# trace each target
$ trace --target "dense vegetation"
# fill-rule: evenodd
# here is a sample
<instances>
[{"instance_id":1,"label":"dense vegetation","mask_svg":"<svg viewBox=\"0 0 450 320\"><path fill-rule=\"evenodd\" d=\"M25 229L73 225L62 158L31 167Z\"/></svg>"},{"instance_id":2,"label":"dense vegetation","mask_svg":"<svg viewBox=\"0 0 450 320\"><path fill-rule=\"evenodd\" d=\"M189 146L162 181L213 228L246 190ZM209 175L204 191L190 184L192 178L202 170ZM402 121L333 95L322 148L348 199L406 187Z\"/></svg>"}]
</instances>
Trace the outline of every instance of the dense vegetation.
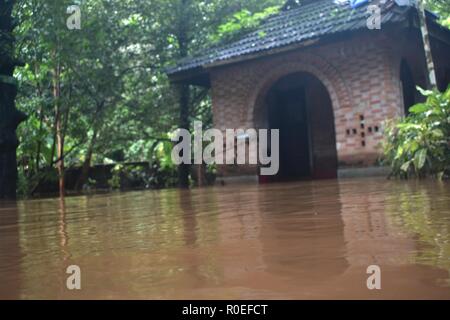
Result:
<instances>
[{"instance_id":1,"label":"dense vegetation","mask_svg":"<svg viewBox=\"0 0 450 320\"><path fill-rule=\"evenodd\" d=\"M118 188L124 176L138 177L149 187L162 187L189 184L189 168L178 174L170 159L171 146L168 135L174 128L187 127L196 119L202 120L206 126L211 125L212 117L208 91L183 85L171 86L163 69L182 58L222 41L229 41L241 32L255 27L261 20L277 11L286 1L282 0L38 0L19 0L14 11L20 26L16 28L17 54L26 63L25 67L16 69L16 77L20 83L17 107L29 116L27 122L19 127L18 134L21 144L18 150L19 182L19 193L24 196L32 194L42 185L58 181L63 193L67 168L82 167L75 185L78 190L96 183L88 178L89 168L96 164L150 162L150 169L128 168L120 165L115 167L114 175L108 182L112 188ZM67 7L78 4L81 8L81 30L67 30ZM442 23L448 23L450 8L448 1L427 1L431 7L442 14Z\"/></svg>"},{"instance_id":2,"label":"dense vegetation","mask_svg":"<svg viewBox=\"0 0 450 320\"><path fill-rule=\"evenodd\" d=\"M431 176L440 179L450 176L450 86L443 94L436 90L432 91L428 91L418 88L426 98L426 102L417 104L410 108L410 115L404 119L391 123L386 130L386 137L385 152L387 161L392 167L392 175L405 178L413 176L418 177L424 177Z\"/></svg>"},{"instance_id":3,"label":"dense vegetation","mask_svg":"<svg viewBox=\"0 0 450 320\"><path fill-rule=\"evenodd\" d=\"M194 119L201 119L207 126L212 121L208 91L190 87L180 88L171 87L163 69L179 59L222 40L229 40L244 29L254 27L262 18L275 11L283 0L217 0L213 1L175 0L89 0L85 1L51 0L22 0L15 8L21 25L16 30L18 52L27 65L17 70L16 76L21 83L17 106L28 114L29 119L18 131L21 142L18 152L19 178L19 192L23 195L33 194L41 185L59 180L64 187L64 172L71 167L82 166L83 170L76 184L78 190L91 183L87 176L88 169L94 164L130 162L151 162L152 169L146 179L150 186L162 187L177 184L176 169L171 163L169 133L175 128L188 126ZM67 30L66 21L69 17L66 11L71 4L81 5L81 30ZM180 113L180 95L187 96L187 101Z\"/></svg>"}]
</instances>

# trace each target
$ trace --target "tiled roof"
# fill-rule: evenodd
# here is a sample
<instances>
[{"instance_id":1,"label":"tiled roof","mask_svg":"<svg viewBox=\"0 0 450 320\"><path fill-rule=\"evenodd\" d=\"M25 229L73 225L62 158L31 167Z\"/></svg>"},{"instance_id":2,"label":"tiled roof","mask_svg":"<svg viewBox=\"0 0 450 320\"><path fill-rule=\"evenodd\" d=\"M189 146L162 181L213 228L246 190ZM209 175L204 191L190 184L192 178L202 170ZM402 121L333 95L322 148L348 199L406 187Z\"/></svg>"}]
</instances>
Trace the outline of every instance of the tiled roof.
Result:
<instances>
[{"instance_id":1,"label":"tiled roof","mask_svg":"<svg viewBox=\"0 0 450 320\"><path fill-rule=\"evenodd\" d=\"M367 28L367 20L369 16L366 5L352 9L348 1L336 0L318 0L277 14L270 17L256 30L243 36L240 40L221 46L205 50L202 54L184 59L179 61L177 65L166 70L169 75L193 69L217 62L225 62L230 59L251 54L261 53L270 50L315 39L334 34ZM406 13L411 7L399 7L392 1L388 1L382 7L382 25L388 23L399 22L406 18Z\"/></svg>"}]
</instances>

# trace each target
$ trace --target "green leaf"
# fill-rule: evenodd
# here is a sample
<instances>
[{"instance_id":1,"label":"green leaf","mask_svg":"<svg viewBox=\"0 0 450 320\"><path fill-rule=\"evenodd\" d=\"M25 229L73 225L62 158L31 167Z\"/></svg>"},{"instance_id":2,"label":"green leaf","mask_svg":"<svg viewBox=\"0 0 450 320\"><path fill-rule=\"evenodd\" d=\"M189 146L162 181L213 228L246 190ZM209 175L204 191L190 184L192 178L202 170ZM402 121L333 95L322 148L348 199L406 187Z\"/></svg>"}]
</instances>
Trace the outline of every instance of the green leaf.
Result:
<instances>
[{"instance_id":1,"label":"green leaf","mask_svg":"<svg viewBox=\"0 0 450 320\"><path fill-rule=\"evenodd\" d=\"M421 103L413 106L408 110L412 113L413 113L417 114L422 113L428 110L430 108L425 104Z\"/></svg>"},{"instance_id":2,"label":"green leaf","mask_svg":"<svg viewBox=\"0 0 450 320\"><path fill-rule=\"evenodd\" d=\"M397 150L397 152L395 158L396 159L398 159L403 155L404 149L402 146L399 146Z\"/></svg>"},{"instance_id":3,"label":"green leaf","mask_svg":"<svg viewBox=\"0 0 450 320\"><path fill-rule=\"evenodd\" d=\"M414 164L417 171L421 170L424 167L427 155L427 149L421 149L415 153Z\"/></svg>"},{"instance_id":4,"label":"green leaf","mask_svg":"<svg viewBox=\"0 0 450 320\"><path fill-rule=\"evenodd\" d=\"M444 137L444 132L443 134L442 130L438 129L434 129L433 131L432 129L432 133L434 137L440 138Z\"/></svg>"},{"instance_id":5,"label":"green leaf","mask_svg":"<svg viewBox=\"0 0 450 320\"><path fill-rule=\"evenodd\" d=\"M411 164L411 161L408 161L402 165L401 168L402 171L407 172Z\"/></svg>"},{"instance_id":6,"label":"green leaf","mask_svg":"<svg viewBox=\"0 0 450 320\"><path fill-rule=\"evenodd\" d=\"M410 151L413 153L415 153L419 147L419 145L417 141L412 141L410 144Z\"/></svg>"}]
</instances>

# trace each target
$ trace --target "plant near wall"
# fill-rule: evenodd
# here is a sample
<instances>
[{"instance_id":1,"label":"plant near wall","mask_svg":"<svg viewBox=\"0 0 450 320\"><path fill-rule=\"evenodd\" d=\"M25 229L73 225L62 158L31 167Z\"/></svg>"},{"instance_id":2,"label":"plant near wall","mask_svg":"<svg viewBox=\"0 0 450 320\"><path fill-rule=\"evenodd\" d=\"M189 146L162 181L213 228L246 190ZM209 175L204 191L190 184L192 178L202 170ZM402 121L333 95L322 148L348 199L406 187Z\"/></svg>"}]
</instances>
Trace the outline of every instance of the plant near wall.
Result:
<instances>
[{"instance_id":1,"label":"plant near wall","mask_svg":"<svg viewBox=\"0 0 450 320\"><path fill-rule=\"evenodd\" d=\"M385 132L386 140L384 147L385 161L391 166L392 170L391 176L394 176L403 178L416 177L422 178L427 176L441 179L450 177L450 85L447 90L442 93L436 90L428 90L418 89L426 98L426 102L417 104L410 108L411 114L407 117L396 122L389 123Z\"/></svg>"}]
</instances>

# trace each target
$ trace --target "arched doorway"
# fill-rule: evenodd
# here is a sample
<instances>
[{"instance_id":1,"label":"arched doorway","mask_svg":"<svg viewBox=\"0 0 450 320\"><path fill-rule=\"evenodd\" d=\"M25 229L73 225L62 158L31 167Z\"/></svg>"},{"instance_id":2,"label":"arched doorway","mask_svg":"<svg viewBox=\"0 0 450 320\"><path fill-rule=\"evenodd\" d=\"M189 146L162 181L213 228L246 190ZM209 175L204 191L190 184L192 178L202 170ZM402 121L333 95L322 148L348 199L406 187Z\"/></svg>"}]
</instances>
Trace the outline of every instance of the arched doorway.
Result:
<instances>
[{"instance_id":1,"label":"arched doorway","mask_svg":"<svg viewBox=\"0 0 450 320\"><path fill-rule=\"evenodd\" d=\"M278 175L267 180L274 181L298 180L307 179L325 179L336 178L338 162L336 146L336 139L333 108L330 96L326 88L320 80L308 72L298 72L283 77L274 83L268 92L265 99L267 124L270 129L280 129L280 169Z\"/></svg>"},{"instance_id":2,"label":"arched doorway","mask_svg":"<svg viewBox=\"0 0 450 320\"><path fill-rule=\"evenodd\" d=\"M400 72L400 77L402 88L403 99L404 107L404 113L406 116L409 114L409 110L416 102L416 87L413 75L411 70L408 64L404 58L401 63Z\"/></svg>"}]
</instances>

